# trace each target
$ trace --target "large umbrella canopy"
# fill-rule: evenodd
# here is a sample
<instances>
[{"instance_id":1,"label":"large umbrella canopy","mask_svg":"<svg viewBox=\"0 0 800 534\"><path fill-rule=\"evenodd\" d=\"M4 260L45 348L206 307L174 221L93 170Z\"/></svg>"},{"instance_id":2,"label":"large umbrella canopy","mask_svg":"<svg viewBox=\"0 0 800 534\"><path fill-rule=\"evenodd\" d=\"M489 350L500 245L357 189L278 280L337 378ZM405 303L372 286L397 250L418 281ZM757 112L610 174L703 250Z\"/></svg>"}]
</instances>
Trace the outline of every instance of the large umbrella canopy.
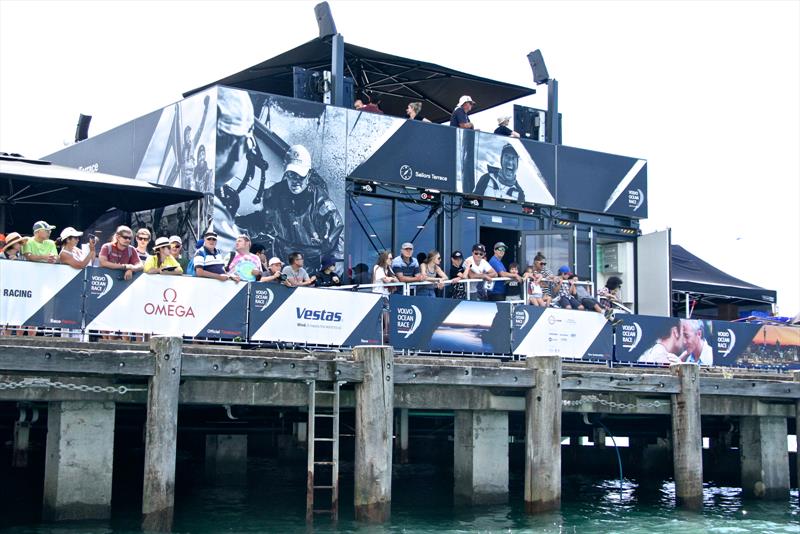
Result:
<instances>
[{"instance_id":1,"label":"large umbrella canopy","mask_svg":"<svg viewBox=\"0 0 800 534\"><path fill-rule=\"evenodd\" d=\"M27 234L35 221L43 219L58 226L85 226L110 209L117 208L127 212L147 210L202 198L202 193L154 184L141 180L137 180L96 172L88 172L36 160L28 160L0 155L0 231L16 231Z\"/></svg>"},{"instance_id":2,"label":"large umbrella canopy","mask_svg":"<svg viewBox=\"0 0 800 534\"><path fill-rule=\"evenodd\" d=\"M345 74L354 79L356 94L366 92L381 103L381 108L389 115L404 116L408 102L423 101L423 114L434 123L448 120L461 95L469 95L478 103L474 111L482 111L534 93L535 89L501 82L461 72L435 64L394 55L350 44L344 43ZM294 66L315 70L331 70L331 38L317 38L291 50L230 76L185 93L185 97L217 84L285 96L293 96L293 77L292 70Z\"/></svg>"},{"instance_id":3,"label":"large umbrella canopy","mask_svg":"<svg viewBox=\"0 0 800 534\"><path fill-rule=\"evenodd\" d=\"M764 305L776 303L776 291L763 288L741 280L730 275L708 263L678 245L671 245L671 273L673 293L688 293L701 298L701 304L713 306L723 303L742 305Z\"/></svg>"}]
</instances>

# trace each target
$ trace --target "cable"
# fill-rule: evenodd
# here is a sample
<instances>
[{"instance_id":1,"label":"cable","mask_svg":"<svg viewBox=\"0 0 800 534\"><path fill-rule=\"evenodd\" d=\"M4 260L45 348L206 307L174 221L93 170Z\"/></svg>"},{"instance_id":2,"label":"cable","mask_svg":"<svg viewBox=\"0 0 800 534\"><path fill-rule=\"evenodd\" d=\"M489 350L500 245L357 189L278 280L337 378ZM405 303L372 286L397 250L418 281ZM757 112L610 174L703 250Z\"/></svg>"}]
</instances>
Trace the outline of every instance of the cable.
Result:
<instances>
[{"instance_id":1,"label":"cable","mask_svg":"<svg viewBox=\"0 0 800 534\"><path fill-rule=\"evenodd\" d=\"M623 496L623 468L621 458L618 447L616 442L615 437L611 432L606 425L605 426L599 418L596 422L600 427L602 427L612 440L617 458L619 470L619 485L620 499L622 502ZM588 419L588 414L584 413L583 418L584 423L590 426L592 426Z\"/></svg>"}]
</instances>

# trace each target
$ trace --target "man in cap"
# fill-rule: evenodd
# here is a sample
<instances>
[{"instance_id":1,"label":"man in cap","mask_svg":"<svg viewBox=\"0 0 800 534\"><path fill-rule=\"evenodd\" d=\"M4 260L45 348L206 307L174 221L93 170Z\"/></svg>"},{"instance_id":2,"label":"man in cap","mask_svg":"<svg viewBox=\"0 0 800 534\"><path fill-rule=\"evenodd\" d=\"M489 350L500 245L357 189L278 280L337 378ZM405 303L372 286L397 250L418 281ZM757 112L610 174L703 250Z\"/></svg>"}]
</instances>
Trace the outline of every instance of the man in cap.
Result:
<instances>
[{"instance_id":1,"label":"man in cap","mask_svg":"<svg viewBox=\"0 0 800 534\"><path fill-rule=\"evenodd\" d=\"M237 283L240 281L240 277L234 273L228 273L226 269L226 260L222 253L217 249L218 235L214 230L209 228L204 234L204 239L203 246L196 251L194 258L194 264L196 276L199 277L210 278L222 281L232 280Z\"/></svg>"},{"instance_id":2,"label":"man in cap","mask_svg":"<svg viewBox=\"0 0 800 534\"><path fill-rule=\"evenodd\" d=\"M470 284L469 290L472 300L485 300L487 296L486 291L492 288L493 283L492 279L497 277L497 273L485 259L486 251L484 244L476 243L472 248L472 255L464 261L465 270L469 279L480 279L484 282Z\"/></svg>"},{"instance_id":3,"label":"man in cap","mask_svg":"<svg viewBox=\"0 0 800 534\"><path fill-rule=\"evenodd\" d=\"M519 162L519 156L516 149L508 142L503 146L500 157L500 168L487 165L487 172L478 181L473 192L477 195L502 199L524 202L525 198L524 190L519 185L516 178Z\"/></svg>"},{"instance_id":4,"label":"man in cap","mask_svg":"<svg viewBox=\"0 0 800 534\"><path fill-rule=\"evenodd\" d=\"M518 138L521 136L516 132L508 127L511 117L509 116L502 116L497 118L498 126L494 131L493 134L500 135L514 138Z\"/></svg>"},{"instance_id":5,"label":"man in cap","mask_svg":"<svg viewBox=\"0 0 800 534\"><path fill-rule=\"evenodd\" d=\"M460 97L458 104L451 115L450 126L467 129L474 129L474 127L470 120L468 115L476 104L469 95L464 95Z\"/></svg>"},{"instance_id":6,"label":"man in cap","mask_svg":"<svg viewBox=\"0 0 800 534\"><path fill-rule=\"evenodd\" d=\"M507 249L507 245L503 242L497 242L494 246L494 255L489 259L489 264L500 277L512 278L518 282L522 282L522 277L517 273L510 273L502 261ZM504 301L506 292L506 283L501 281L496 281L488 291L488 301Z\"/></svg>"},{"instance_id":7,"label":"man in cap","mask_svg":"<svg viewBox=\"0 0 800 534\"><path fill-rule=\"evenodd\" d=\"M463 253L459 250L454 250L451 255L451 263L448 274L450 279L453 283L446 288L446 294L447 298L462 299L466 299L466 291L465 284L459 282L467 277L463 263L464 263Z\"/></svg>"},{"instance_id":8,"label":"man in cap","mask_svg":"<svg viewBox=\"0 0 800 534\"><path fill-rule=\"evenodd\" d=\"M344 222L339 210L328 195L327 186L321 176L312 167L311 155L305 146L298 144L289 147L285 155L285 165L282 180L267 189L263 199L263 210L236 219L241 228L247 228L257 241L272 242L272 254L286 258L291 252L299 252L306 258L308 268L314 271L319 267L321 258L325 255L339 257L343 254Z\"/></svg>"},{"instance_id":9,"label":"man in cap","mask_svg":"<svg viewBox=\"0 0 800 534\"><path fill-rule=\"evenodd\" d=\"M401 254L392 260L391 267L395 274L399 282L410 283L424 281L426 276L422 272L418 260L413 256L414 246L411 242L406 242L401 245Z\"/></svg>"},{"instance_id":10,"label":"man in cap","mask_svg":"<svg viewBox=\"0 0 800 534\"><path fill-rule=\"evenodd\" d=\"M270 282L283 283L288 286L287 280L287 276L282 273L283 265L282 261L277 257L271 257L268 262L268 271L263 274L260 279L261 282Z\"/></svg>"},{"instance_id":11,"label":"man in cap","mask_svg":"<svg viewBox=\"0 0 800 534\"><path fill-rule=\"evenodd\" d=\"M56 228L44 221L37 221L33 226L33 237L24 244L22 251L24 258L28 261L47 263L57 263L58 253L56 247L55 242L49 238L51 231Z\"/></svg>"},{"instance_id":12,"label":"man in cap","mask_svg":"<svg viewBox=\"0 0 800 534\"><path fill-rule=\"evenodd\" d=\"M173 235L169 237L170 251L172 255L180 265L183 272L186 272L188 261L186 257L183 253L183 246L181 237L177 235Z\"/></svg>"}]
</instances>

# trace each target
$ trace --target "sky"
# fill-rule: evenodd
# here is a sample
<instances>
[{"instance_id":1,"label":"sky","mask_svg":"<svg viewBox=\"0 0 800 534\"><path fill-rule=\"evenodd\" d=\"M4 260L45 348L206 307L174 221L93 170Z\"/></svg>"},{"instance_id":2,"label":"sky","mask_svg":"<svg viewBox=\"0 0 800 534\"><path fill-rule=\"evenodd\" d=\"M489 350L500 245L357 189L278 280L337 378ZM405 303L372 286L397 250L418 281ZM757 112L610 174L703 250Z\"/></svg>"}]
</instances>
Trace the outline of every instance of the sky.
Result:
<instances>
[{"instance_id":1,"label":"sky","mask_svg":"<svg viewBox=\"0 0 800 534\"><path fill-rule=\"evenodd\" d=\"M525 86L534 85L526 54L541 48L550 76L559 80L559 110L563 115L563 144L648 160L649 218L641 223L644 233L671 228L673 241L735 277L778 291L780 315L796 315L800 308L800 1L627 2L502 2L454 1L352 2L331 0L331 6L338 30L348 42ZM79 112L92 115L91 136L179 100L183 92L232 74L316 37L315 2L227 1L0 1L0 150L38 158L60 149L73 138ZM493 131L497 115L511 114L511 105L475 115L476 128ZM546 87L517 103L546 109Z\"/></svg>"}]
</instances>

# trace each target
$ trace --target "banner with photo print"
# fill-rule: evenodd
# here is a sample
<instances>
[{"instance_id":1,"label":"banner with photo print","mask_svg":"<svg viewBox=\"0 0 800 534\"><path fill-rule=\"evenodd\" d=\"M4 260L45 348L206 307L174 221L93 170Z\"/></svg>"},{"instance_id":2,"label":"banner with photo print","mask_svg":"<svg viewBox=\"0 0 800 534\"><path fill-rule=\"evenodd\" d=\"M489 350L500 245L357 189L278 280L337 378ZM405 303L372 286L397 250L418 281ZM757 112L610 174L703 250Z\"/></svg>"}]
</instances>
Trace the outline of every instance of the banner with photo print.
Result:
<instances>
[{"instance_id":1,"label":"banner with photo print","mask_svg":"<svg viewBox=\"0 0 800 534\"><path fill-rule=\"evenodd\" d=\"M566 358L603 361L611 359L613 352L613 330L602 314L584 311L548 308L524 305L514 306L512 328L512 345L513 353L521 356L556 355Z\"/></svg>"},{"instance_id":2,"label":"banner with photo print","mask_svg":"<svg viewBox=\"0 0 800 534\"><path fill-rule=\"evenodd\" d=\"M80 329L82 318L81 309L84 281L84 271L64 265L37 263L22 261L0 261L0 325L20 325L50 328L59 328Z\"/></svg>"},{"instance_id":3,"label":"banner with photo print","mask_svg":"<svg viewBox=\"0 0 800 534\"><path fill-rule=\"evenodd\" d=\"M713 364L715 339L713 321L625 314L616 316L622 321L616 328L616 361L656 365L668 365L672 363L686 362L709 366Z\"/></svg>"},{"instance_id":4,"label":"banner with photo print","mask_svg":"<svg viewBox=\"0 0 800 534\"><path fill-rule=\"evenodd\" d=\"M714 366L758 368L783 370L800 369L800 327L769 324L764 325L751 323L713 321L715 347Z\"/></svg>"}]
</instances>

